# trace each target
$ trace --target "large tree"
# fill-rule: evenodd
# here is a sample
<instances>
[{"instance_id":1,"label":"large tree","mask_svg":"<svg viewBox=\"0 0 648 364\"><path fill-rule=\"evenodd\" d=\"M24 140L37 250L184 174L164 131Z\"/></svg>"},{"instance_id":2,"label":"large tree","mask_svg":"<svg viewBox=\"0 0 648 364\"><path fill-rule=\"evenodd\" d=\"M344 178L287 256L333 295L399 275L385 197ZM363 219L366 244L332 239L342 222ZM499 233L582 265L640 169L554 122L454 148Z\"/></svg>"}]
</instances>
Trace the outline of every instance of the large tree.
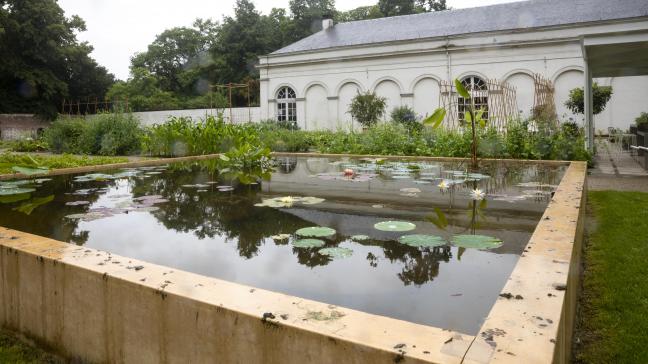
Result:
<instances>
[{"instance_id":1,"label":"large tree","mask_svg":"<svg viewBox=\"0 0 648 364\"><path fill-rule=\"evenodd\" d=\"M113 82L113 76L89 57L92 47L86 43L79 43L75 33L86 29L82 19L76 16L67 18L55 0L0 0L0 54L2 58L0 65L0 112L24 112L35 113L49 117L54 117L64 98L103 97L108 85Z\"/></svg>"},{"instance_id":2,"label":"large tree","mask_svg":"<svg viewBox=\"0 0 648 364\"><path fill-rule=\"evenodd\" d=\"M290 0L289 5L290 11L292 15L295 29L293 35L294 41L301 39L314 33L321 30L321 24L323 19L334 19L336 13L334 0Z\"/></svg>"}]
</instances>

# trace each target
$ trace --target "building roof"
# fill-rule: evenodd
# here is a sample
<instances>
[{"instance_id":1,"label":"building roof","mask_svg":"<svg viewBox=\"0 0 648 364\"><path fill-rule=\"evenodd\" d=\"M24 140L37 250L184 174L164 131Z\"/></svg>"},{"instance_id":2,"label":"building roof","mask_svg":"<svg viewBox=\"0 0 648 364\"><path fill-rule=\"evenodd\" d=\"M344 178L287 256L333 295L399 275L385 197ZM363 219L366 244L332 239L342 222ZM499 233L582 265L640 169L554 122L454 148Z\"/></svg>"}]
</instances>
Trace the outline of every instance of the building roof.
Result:
<instances>
[{"instance_id":1,"label":"building roof","mask_svg":"<svg viewBox=\"0 0 648 364\"><path fill-rule=\"evenodd\" d=\"M648 0L530 0L487 6L368 20L341 23L337 24L274 52L271 54L284 54L350 46L451 36L474 33L548 27L603 21L642 17L648 16Z\"/></svg>"}]
</instances>

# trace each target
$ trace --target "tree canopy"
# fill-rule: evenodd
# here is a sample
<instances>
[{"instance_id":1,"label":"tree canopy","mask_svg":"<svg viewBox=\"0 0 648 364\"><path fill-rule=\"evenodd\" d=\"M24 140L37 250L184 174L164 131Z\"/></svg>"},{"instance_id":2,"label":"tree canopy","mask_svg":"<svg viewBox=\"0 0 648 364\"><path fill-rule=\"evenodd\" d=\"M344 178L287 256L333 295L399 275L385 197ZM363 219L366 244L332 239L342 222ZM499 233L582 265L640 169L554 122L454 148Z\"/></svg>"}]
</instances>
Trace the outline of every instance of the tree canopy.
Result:
<instances>
[{"instance_id":1,"label":"tree canopy","mask_svg":"<svg viewBox=\"0 0 648 364\"><path fill-rule=\"evenodd\" d=\"M2 57L0 64L0 113L35 113L47 117L54 117L64 98L80 98L90 96L103 97L107 89L114 81L114 77L89 56L93 48L88 44L77 40L76 33L85 30L85 23L77 16L67 17L55 0L0 0L0 53Z\"/></svg>"}]
</instances>

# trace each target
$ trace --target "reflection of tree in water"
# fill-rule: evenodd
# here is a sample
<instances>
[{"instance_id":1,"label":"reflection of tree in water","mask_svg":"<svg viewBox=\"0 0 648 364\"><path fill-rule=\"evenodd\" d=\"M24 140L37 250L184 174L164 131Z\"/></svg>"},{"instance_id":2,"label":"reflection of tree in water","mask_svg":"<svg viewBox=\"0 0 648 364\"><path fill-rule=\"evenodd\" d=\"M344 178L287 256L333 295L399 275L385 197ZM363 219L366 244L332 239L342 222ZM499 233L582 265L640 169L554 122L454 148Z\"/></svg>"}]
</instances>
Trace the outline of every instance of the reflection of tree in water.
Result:
<instances>
[{"instance_id":1,"label":"reflection of tree in water","mask_svg":"<svg viewBox=\"0 0 648 364\"><path fill-rule=\"evenodd\" d=\"M250 258L257 254L259 248L268 236L284 233L289 233L303 227L309 226L308 222L278 209L254 207L258 185L246 186L239 186L235 192L218 192L214 185L210 186L207 192L198 192L198 188L181 187L188 184L203 183L207 181L207 175L202 175L203 180L195 180L201 174L172 171L163 178L134 180L133 191L134 195L155 194L161 195L170 202L155 205L161 209L152 213L166 228L181 232L192 232L200 239L220 235L229 240L236 240L239 253L242 257Z\"/></svg>"},{"instance_id":2,"label":"reflection of tree in water","mask_svg":"<svg viewBox=\"0 0 648 364\"><path fill-rule=\"evenodd\" d=\"M324 266L333 260L329 256L323 255L318 253L319 248L303 249L297 248L293 248L293 253L297 255L298 261L301 264L312 268L318 266Z\"/></svg>"},{"instance_id":3,"label":"reflection of tree in water","mask_svg":"<svg viewBox=\"0 0 648 364\"><path fill-rule=\"evenodd\" d=\"M452 258L451 248L447 246L421 249L407 246L402 244L394 243L388 243L383 247L385 255L391 262L398 261L402 262L404 266L401 272L397 275L405 285L413 284L419 286L431 281L438 275L439 271L440 262L447 262ZM368 258L371 265L372 260Z\"/></svg>"}]
</instances>

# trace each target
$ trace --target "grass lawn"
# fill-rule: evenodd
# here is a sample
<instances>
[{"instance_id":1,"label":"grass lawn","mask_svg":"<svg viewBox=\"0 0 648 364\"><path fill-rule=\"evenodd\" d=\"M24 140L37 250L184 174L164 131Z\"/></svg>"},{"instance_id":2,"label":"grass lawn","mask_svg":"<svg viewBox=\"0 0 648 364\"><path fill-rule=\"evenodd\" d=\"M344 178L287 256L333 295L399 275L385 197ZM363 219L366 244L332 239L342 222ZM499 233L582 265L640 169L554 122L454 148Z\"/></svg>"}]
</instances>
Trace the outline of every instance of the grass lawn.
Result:
<instances>
[{"instance_id":1,"label":"grass lawn","mask_svg":"<svg viewBox=\"0 0 648 364\"><path fill-rule=\"evenodd\" d=\"M35 363L63 363L64 361L26 343L16 338L13 334L3 330L0 330L0 363L13 363L20 364Z\"/></svg>"},{"instance_id":2,"label":"grass lawn","mask_svg":"<svg viewBox=\"0 0 648 364\"><path fill-rule=\"evenodd\" d=\"M0 156L0 174L6 174L13 173L12 166L36 166L47 167L51 169L56 169L77 167L93 165L97 165L128 162L128 158L124 157L85 156L65 155L43 155L31 154L33 155L21 154L5 153Z\"/></svg>"},{"instance_id":3,"label":"grass lawn","mask_svg":"<svg viewBox=\"0 0 648 364\"><path fill-rule=\"evenodd\" d=\"M630 192L598 191L589 193L589 203L595 223L588 233L588 243L584 253L585 269L583 279L583 291L580 303L581 312L575 337L581 341L575 347L575 363L648 363L648 193Z\"/></svg>"}]
</instances>

